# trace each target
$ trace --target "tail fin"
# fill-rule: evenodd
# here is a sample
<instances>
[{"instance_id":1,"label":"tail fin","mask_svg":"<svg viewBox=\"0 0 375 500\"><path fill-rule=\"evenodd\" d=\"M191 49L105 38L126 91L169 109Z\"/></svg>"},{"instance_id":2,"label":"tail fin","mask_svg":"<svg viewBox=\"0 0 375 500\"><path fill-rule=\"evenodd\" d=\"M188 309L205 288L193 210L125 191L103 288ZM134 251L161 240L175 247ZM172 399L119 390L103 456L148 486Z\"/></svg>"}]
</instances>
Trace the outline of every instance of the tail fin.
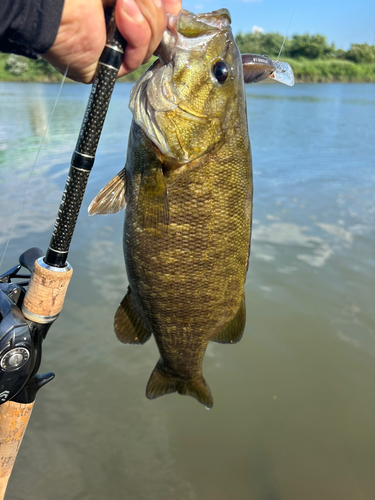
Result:
<instances>
[{"instance_id":1,"label":"tail fin","mask_svg":"<svg viewBox=\"0 0 375 500\"><path fill-rule=\"evenodd\" d=\"M213 400L211 392L202 374L195 378L190 380L182 380L178 378L169 376L167 372L164 369L163 361L159 360L147 384L146 393L147 398L154 399L160 396L176 392L183 395L189 395L197 399L200 403L204 404L207 408L211 408L213 405Z\"/></svg>"}]
</instances>

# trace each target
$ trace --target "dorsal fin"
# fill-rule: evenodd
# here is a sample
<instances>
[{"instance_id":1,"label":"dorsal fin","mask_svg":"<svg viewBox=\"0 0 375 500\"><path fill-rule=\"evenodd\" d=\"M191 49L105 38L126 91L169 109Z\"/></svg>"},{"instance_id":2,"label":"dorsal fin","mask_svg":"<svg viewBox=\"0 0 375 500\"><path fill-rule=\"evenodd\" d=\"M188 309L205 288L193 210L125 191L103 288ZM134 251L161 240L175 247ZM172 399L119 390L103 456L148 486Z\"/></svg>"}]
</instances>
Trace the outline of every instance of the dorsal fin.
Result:
<instances>
[{"instance_id":1,"label":"dorsal fin","mask_svg":"<svg viewBox=\"0 0 375 500\"><path fill-rule=\"evenodd\" d=\"M245 326L246 320L246 315L245 294L243 294L239 309L234 317L223 329L217 336L211 339L212 340L219 343L236 343L241 340Z\"/></svg>"},{"instance_id":2,"label":"dorsal fin","mask_svg":"<svg viewBox=\"0 0 375 500\"><path fill-rule=\"evenodd\" d=\"M152 334L147 330L134 307L131 297L131 291L129 287L127 292L116 312L114 324L115 333L119 341L126 344L145 344Z\"/></svg>"}]
</instances>

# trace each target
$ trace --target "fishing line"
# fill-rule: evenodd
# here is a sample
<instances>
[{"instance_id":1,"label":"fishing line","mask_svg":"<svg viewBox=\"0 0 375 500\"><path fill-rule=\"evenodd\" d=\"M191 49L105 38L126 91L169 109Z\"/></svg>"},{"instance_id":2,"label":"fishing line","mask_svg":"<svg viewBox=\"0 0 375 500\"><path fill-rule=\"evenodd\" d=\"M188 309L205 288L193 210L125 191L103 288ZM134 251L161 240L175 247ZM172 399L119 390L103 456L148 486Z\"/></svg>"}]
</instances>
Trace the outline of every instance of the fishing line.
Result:
<instances>
[{"instance_id":1,"label":"fishing line","mask_svg":"<svg viewBox=\"0 0 375 500\"><path fill-rule=\"evenodd\" d=\"M283 42L281 47L277 58L276 61L277 63L279 60L279 58L283 49L285 42L286 41L290 26L298 3L298 0L297 0L294 7L291 18L290 19L286 32Z\"/></svg>"},{"instance_id":2,"label":"fishing line","mask_svg":"<svg viewBox=\"0 0 375 500\"><path fill-rule=\"evenodd\" d=\"M61 94L62 88L64 84L68 71L70 65L68 65L63 76L55 102L49 119L42 138L37 152L36 157L27 180L23 195L13 222L9 237L6 244L0 263L0 269L5 256L5 255L13 233L18 218L25 198L28 187L38 159L45 139L47 134L58 102Z\"/></svg>"}]
</instances>

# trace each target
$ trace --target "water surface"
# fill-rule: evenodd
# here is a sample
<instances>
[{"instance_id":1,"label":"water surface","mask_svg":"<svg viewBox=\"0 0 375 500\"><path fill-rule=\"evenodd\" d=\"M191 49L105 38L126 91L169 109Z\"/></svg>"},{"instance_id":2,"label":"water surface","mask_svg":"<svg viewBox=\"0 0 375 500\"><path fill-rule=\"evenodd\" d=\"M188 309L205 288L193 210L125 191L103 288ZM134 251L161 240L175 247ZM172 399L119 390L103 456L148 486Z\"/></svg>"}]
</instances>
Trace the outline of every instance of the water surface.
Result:
<instances>
[{"instance_id":1,"label":"water surface","mask_svg":"<svg viewBox=\"0 0 375 500\"><path fill-rule=\"evenodd\" d=\"M247 86L248 115L254 162L254 220L251 259L246 288L248 318L244 338L236 346L211 344L205 358L204 371L216 404L209 413L192 398L171 395L149 402L145 397L145 385L159 356L153 339L143 347L123 346L116 341L112 329L114 313L127 288L121 245L123 215L87 218L87 205L103 185L123 167L131 116L127 106L131 85L117 83L68 259L75 268L64 309L46 339L42 370L56 372L56 379L40 392L6 495L9 500L92 500L96 499L173 500L333 500L373 499L375 488L375 322L374 317L375 243L375 84L350 84L297 85L293 88L271 85ZM46 250L88 96L88 87L72 84L64 86L51 126L25 192L31 169L58 90L57 84L0 84L0 248L1 254L12 229L15 213L20 212L0 272L16 264L19 254L33 245Z\"/></svg>"}]
</instances>

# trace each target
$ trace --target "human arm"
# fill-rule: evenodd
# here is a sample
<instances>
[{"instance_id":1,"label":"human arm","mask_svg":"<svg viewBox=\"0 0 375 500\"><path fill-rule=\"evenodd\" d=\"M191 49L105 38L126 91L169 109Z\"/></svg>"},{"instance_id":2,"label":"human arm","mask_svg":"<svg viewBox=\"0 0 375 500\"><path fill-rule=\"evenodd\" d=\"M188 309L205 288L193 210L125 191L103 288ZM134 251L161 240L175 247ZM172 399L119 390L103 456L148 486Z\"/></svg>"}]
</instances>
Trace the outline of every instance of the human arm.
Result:
<instances>
[{"instance_id":1,"label":"human arm","mask_svg":"<svg viewBox=\"0 0 375 500\"><path fill-rule=\"evenodd\" d=\"M0 0L0 51L22 55L28 57L35 58L39 55L45 53L54 43L60 22L63 8L64 0Z\"/></svg>"},{"instance_id":2,"label":"human arm","mask_svg":"<svg viewBox=\"0 0 375 500\"><path fill-rule=\"evenodd\" d=\"M106 34L105 9L112 7L116 0L0 0L0 51L10 52L34 58L40 55L63 73L69 65L68 76L77 81L88 83L93 80L98 60L105 44ZM127 46L119 76L129 73L138 67L150 57L158 45L166 25L166 13L177 14L181 7L181 0L118 0L116 7L116 23L121 33L127 42Z\"/></svg>"}]
</instances>

